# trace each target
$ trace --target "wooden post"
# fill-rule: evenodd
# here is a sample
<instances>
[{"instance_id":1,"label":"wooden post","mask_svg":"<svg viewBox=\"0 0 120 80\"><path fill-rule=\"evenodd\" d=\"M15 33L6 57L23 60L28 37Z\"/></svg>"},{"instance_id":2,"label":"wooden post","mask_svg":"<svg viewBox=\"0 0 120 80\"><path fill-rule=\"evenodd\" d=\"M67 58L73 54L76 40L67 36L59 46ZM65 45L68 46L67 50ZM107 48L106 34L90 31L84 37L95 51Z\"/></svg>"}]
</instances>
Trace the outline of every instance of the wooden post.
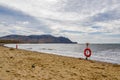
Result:
<instances>
[{"instance_id":1,"label":"wooden post","mask_svg":"<svg viewBox=\"0 0 120 80\"><path fill-rule=\"evenodd\" d=\"M16 43L16 49L18 49L18 45Z\"/></svg>"},{"instance_id":2,"label":"wooden post","mask_svg":"<svg viewBox=\"0 0 120 80\"><path fill-rule=\"evenodd\" d=\"M89 43L86 43L86 47L88 48Z\"/></svg>"},{"instance_id":3,"label":"wooden post","mask_svg":"<svg viewBox=\"0 0 120 80\"><path fill-rule=\"evenodd\" d=\"M86 48L88 48L89 43L86 43ZM88 57L86 55L86 60L88 60Z\"/></svg>"}]
</instances>

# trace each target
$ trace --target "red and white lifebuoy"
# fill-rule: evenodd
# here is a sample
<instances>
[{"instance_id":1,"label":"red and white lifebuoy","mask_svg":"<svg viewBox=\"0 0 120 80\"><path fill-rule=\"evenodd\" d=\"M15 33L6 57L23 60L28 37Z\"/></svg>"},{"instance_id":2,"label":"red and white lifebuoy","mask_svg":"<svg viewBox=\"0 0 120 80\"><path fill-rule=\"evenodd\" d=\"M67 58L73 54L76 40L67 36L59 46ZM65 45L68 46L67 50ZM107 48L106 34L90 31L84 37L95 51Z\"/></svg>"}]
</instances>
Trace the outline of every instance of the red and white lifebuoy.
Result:
<instances>
[{"instance_id":1,"label":"red and white lifebuoy","mask_svg":"<svg viewBox=\"0 0 120 80\"><path fill-rule=\"evenodd\" d=\"M84 55L87 57L90 57L92 52L91 53L91 49L90 48L86 48L84 51Z\"/></svg>"}]
</instances>

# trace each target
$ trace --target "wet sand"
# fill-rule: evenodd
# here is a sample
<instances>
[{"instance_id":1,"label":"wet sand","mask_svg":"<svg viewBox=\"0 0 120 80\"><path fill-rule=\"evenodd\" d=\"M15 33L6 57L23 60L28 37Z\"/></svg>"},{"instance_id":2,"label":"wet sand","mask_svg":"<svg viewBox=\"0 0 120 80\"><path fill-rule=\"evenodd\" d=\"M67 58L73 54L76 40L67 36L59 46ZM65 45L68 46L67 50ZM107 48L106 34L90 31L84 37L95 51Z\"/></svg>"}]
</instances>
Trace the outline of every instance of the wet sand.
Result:
<instances>
[{"instance_id":1,"label":"wet sand","mask_svg":"<svg viewBox=\"0 0 120 80\"><path fill-rule=\"evenodd\" d=\"M81 59L74 58L61 56L49 54L36 52L29 51L16 49L3 47L0 47L0 80L120 80L120 65L107 63L103 62L94 61Z\"/></svg>"}]
</instances>

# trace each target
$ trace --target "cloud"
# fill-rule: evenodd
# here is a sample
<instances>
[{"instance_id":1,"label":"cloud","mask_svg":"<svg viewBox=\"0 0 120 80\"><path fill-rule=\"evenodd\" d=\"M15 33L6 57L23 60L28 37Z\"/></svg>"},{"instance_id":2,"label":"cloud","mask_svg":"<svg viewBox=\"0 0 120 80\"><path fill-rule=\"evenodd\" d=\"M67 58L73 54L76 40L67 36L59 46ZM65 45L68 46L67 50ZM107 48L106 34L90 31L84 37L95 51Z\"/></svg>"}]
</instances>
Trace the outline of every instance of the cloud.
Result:
<instances>
[{"instance_id":1,"label":"cloud","mask_svg":"<svg viewBox=\"0 0 120 80\"><path fill-rule=\"evenodd\" d=\"M116 10L109 11L102 13L100 13L92 17L93 19L92 20L96 22L101 22L110 21L119 20L120 18L120 12L117 8Z\"/></svg>"},{"instance_id":2,"label":"cloud","mask_svg":"<svg viewBox=\"0 0 120 80\"><path fill-rule=\"evenodd\" d=\"M8 7L2 6L0 4L0 25L1 23L0 28L4 28L4 30L6 33L7 34L17 34L15 33L19 34L23 33L21 34L30 34L34 32L38 31L42 33L49 33L51 30L47 25L42 22L43 21L38 20L32 16L25 13L21 11L13 9Z\"/></svg>"},{"instance_id":3,"label":"cloud","mask_svg":"<svg viewBox=\"0 0 120 80\"><path fill-rule=\"evenodd\" d=\"M116 42L120 42L120 37L119 39L120 31L120 0L91 0L93 1L89 0L11 0L13 1L7 0L1 0L0 3L1 7L0 5L0 27L3 28L4 26L8 26L4 29L6 30L4 33L8 34L12 33L29 34L48 34L64 36L68 37L74 41L83 42L113 42L113 38L115 41ZM15 28L14 29L14 30L10 28L9 27ZM78 38L82 38L82 40L80 39ZM3 32L2 31L2 36L3 34ZM102 39L99 41L97 40Z\"/></svg>"}]
</instances>

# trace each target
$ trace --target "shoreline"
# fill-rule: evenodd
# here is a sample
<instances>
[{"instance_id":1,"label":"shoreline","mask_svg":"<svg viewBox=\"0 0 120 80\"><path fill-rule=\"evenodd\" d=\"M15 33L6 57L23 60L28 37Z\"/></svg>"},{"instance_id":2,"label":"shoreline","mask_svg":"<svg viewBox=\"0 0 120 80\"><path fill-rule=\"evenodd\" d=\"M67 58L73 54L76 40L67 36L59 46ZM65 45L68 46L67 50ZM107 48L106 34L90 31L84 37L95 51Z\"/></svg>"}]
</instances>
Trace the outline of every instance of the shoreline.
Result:
<instances>
[{"instance_id":1,"label":"shoreline","mask_svg":"<svg viewBox=\"0 0 120 80\"><path fill-rule=\"evenodd\" d=\"M92 60L86 60L82 58L79 58L69 57L53 54L43 53L35 51L31 51L19 49L17 49L6 47L1 47L0 45L0 80L15 80L13 79L20 80L18 79L23 80L101 80L105 79L110 80L119 80L120 78L120 66L119 64L115 64L111 63L98 61Z\"/></svg>"},{"instance_id":2,"label":"shoreline","mask_svg":"<svg viewBox=\"0 0 120 80\"><path fill-rule=\"evenodd\" d=\"M66 45L66 46L62 44L62 45L53 44L47 45L49 44L45 45L47 44L19 44L21 45L17 44L19 49L27 50L30 51L34 51L46 53L50 54L54 54L70 57L81 58L85 58L84 53L83 55L84 51L83 50L85 49L85 45L78 45L72 46L74 45ZM113 46L118 47L113 49L115 50L112 50L109 46L111 45L106 45L106 49L105 50L103 49L105 48L100 48L101 47L103 46L101 45L102 46L97 45L91 45L92 55L89 59L92 60L103 62L111 63L116 64L120 64L120 61L119 56L116 55L119 55L119 47L115 45ZM4 46L16 48L16 44L10 44L10 45L8 44L7 46L7 44ZM98 47L97 49L93 47L97 46L98 46ZM100 49L104 51L100 51L99 52L99 48ZM73 49L70 48L73 46ZM77 47L75 49L75 46ZM78 48L81 47L80 49ZM37 47L34 47L35 46ZM57 46L59 47L56 47ZM110 50L107 50L108 49ZM64 50L66 51L63 51Z\"/></svg>"},{"instance_id":3,"label":"shoreline","mask_svg":"<svg viewBox=\"0 0 120 80\"><path fill-rule=\"evenodd\" d=\"M16 50L22 50L34 52L39 54L39 53L43 54L56 55L57 56L66 57L78 59L87 60L84 58L80 58L82 57L78 58L78 57L67 56L56 54L55 54L48 52L44 52L34 51L23 49L19 49L19 48ZM96 60L89 59L86 61L93 61L103 63L111 64L120 65L120 64L116 63L108 62ZM2 46L7 48L11 48L13 47ZM14 49L16 49L15 47Z\"/></svg>"}]
</instances>

